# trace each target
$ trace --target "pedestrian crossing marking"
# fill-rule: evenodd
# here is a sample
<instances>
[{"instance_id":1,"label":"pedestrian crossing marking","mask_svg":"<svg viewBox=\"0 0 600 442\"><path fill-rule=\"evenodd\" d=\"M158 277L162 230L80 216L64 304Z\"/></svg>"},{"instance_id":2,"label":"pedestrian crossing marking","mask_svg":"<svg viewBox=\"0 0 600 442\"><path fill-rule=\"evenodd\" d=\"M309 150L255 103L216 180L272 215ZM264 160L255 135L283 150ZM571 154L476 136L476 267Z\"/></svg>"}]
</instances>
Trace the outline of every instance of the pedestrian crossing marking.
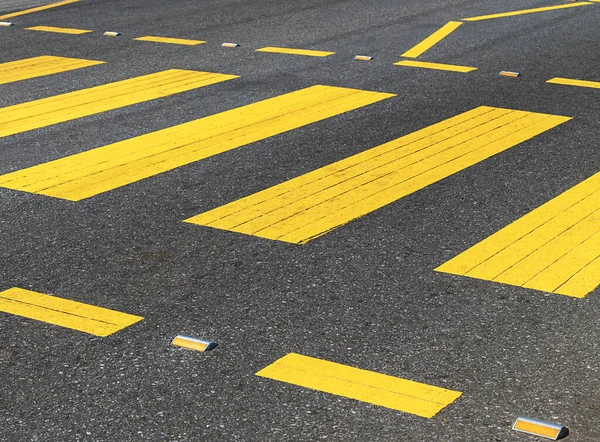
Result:
<instances>
[{"instance_id":1,"label":"pedestrian crossing marking","mask_svg":"<svg viewBox=\"0 0 600 442\"><path fill-rule=\"evenodd\" d=\"M49 9L55 8L61 6L78 2L81 0L65 0L46 5L19 11L0 16L0 20L6 19L38 12Z\"/></svg>"},{"instance_id":2,"label":"pedestrian crossing marking","mask_svg":"<svg viewBox=\"0 0 600 442\"><path fill-rule=\"evenodd\" d=\"M0 84L5 84L64 72L101 64L105 64L103 61L99 61L53 56L39 56L31 58L4 63L0 64Z\"/></svg>"},{"instance_id":3,"label":"pedestrian crossing marking","mask_svg":"<svg viewBox=\"0 0 600 442\"><path fill-rule=\"evenodd\" d=\"M198 40L184 39L153 36L144 36L142 37L134 38L134 40L139 41L151 42L171 44L192 46L206 43L206 41Z\"/></svg>"},{"instance_id":4,"label":"pedestrian crossing marking","mask_svg":"<svg viewBox=\"0 0 600 442\"><path fill-rule=\"evenodd\" d=\"M520 10L502 13L466 18L461 19L464 21L477 21L500 18L522 15L526 14L537 13L570 8L594 4L590 2L577 2L579 3L567 4L537 8L532 9Z\"/></svg>"},{"instance_id":5,"label":"pedestrian crossing marking","mask_svg":"<svg viewBox=\"0 0 600 442\"><path fill-rule=\"evenodd\" d=\"M387 375L298 354L290 353L255 374L263 377L373 404L427 418L431 418L460 397L462 392L455 391Z\"/></svg>"},{"instance_id":6,"label":"pedestrian crossing marking","mask_svg":"<svg viewBox=\"0 0 600 442\"><path fill-rule=\"evenodd\" d=\"M478 69L474 67L455 65L445 64L428 62L424 62L409 60L404 60L393 64L395 65L421 68L439 70L458 72L463 73L467 73Z\"/></svg>"},{"instance_id":7,"label":"pedestrian crossing marking","mask_svg":"<svg viewBox=\"0 0 600 442\"><path fill-rule=\"evenodd\" d=\"M298 244L305 243L355 219L367 214L546 131L570 119L566 117L514 110L482 106L403 137L334 163L236 201L190 218L185 222Z\"/></svg>"},{"instance_id":8,"label":"pedestrian crossing marking","mask_svg":"<svg viewBox=\"0 0 600 442\"><path fill-rule=\"evenodd\" d=\"M600 173L597 173L492 235L439 267L437 271L502 283L579 298L583 298L600 284Z\"/></svg>"},{"instance_id":9,"label":"pedestrian crossing marking","mask_svg":"<svg viewBox=\"0 0 600 442\"><path fill-rule=\"evenodd\" d=\"M155 132L0 176L0 186L74 201L78 201L203 159L218 154L380 101L395 96L390 94L337 87L317 85Z\"/></svg>"},{"instance_id":10,"label":"pedestrian crossing marking","mask_svg":"<svg viewBox=\"0 0 600 442\"><path fill-rule=\"evenodd\" d=\"M265 47L256 50L256 52L277 53L295 55L299 55L317 57L324 57L336 54L335 52L312 50L300 49L277 47Z\"/></svg>"},{"instance_id":11,"label":"pedestrian crossing marking","mask_svg":"<svg viewBox=\"0 0 600 442\"><path fill-rule=\"evenodd\" d=\"M143 317L136 316L57 297L19 288L11 288L0 293L0 311L11 314L52 324L102 337L107 336L132 325L144 319Z\"/></svg>"},{"instance_id":12,"label":"pedestrian crossing marking","mask_svg":"<svg viewBox=\"0 0 600 442\"><path fill-rule=\"evenodd\" d=\"M547 83L554 84L582 87L600 89L600 82L592 81L580 80L557 77L547 81Z\"/></svg>"},{"instance_id":13,"label":"pedestrian crossing marking","mask_svg":"<svg viewBox=\"0 0 600 442\"><path fill-rule=\"evenodd\" d=\"M445 38L453 32L459 27L463 24L462 22L450 21L443 26L428 37L412 48L402 54L402 57L413 58L418 57Z\"/></svg>"},{"instance_id":14,"label":"pedestrian crossing marking","mask_svg":"<svg viewBox=\"0 0 600 442\"><path fill-rule=\"evenodd\" d=\"M4 137L88 116L140 103L236 78L237 76L214 73L174 69L116 82L29 102L18 104L0 109L0 137Z\"/></svg>"},{"instance_id":15,"label":"pedestrian crossing marking","mask_svg":"<svg viewBox=\"0 0 600 442\"><path fill-rule=\"evenodd\" d=\"M58 27L44 26L35 26L33 27L26 28L26 30L39 31L46 32L59 33L75 35L79 35L93 32L92 30L88 30L69 28Z\"/></svg>"}]
</instances>

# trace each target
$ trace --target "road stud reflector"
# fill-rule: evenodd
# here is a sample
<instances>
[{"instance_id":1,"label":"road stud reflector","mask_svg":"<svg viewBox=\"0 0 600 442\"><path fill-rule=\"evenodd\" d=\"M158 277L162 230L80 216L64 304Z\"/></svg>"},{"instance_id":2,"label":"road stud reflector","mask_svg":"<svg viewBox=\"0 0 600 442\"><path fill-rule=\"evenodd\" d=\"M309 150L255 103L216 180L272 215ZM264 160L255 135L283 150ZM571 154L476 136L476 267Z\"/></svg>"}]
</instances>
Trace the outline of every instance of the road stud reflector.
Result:
<instances>
[{"instance_id":1,"label":"road stud reflector","mask_svg":"<svg viewBox=\"0 0 600 442\"><path fill-rule=\"evenodd\" d=\"M357 55L353 58L356 60L366 61L370 61L374 58L371 56Z\"/></svg>"},{"instance_id":2,"label":"road stud reflector","mask_svg":"<svg viewBox=\"0 0 600 442\"><path fill-rule=\"evenodd\" d=\"M224 42L223 44L222 42L222 47L233 48L239 47L240 45L236 43L232 43Z\"/></svg>"},{"instance_id":3,"label":"road stud reflector","mask_svg":"<svg viewBox=\"0 0 600 442\"><path fill-rule=\"evenodd\" d=\"M202 352L206 352L216 348L218 344L208 341L198 339L181 335L177 335L172 342L172 345L197 351Z\"/></svg>"},{"instance_id":4,"label":"road stud reflector","mask_svg":"<svg viewBox=\"0 0 600 442\"><path fill-rule=\"evenodd\" d=\"M529 434L554 440L562 439L568 435L569 431L567 427L524 417L519 417L515 422L512 428L513 430Z\"/></svg>"},{"instance_id":5,"label":"road stud reflector","mask_svg":"<svg viewBox=\"0 0 600 442\"><path fill-rule=\"evenodd\" d=\"M520 77L520 73L516 72L508 71L501 71L499 74L500 76L513 77L513 78Z\"/></svg>"},{"instance_id":6,"label":"road stud reflector","mask_svg":"<svg viewBox=\"0 0 600 442\"><path fill-rule=\"evenodd\" d=\"M0 22L0 26L5 27L9 27L14 25L14 23L10 22Z\"/></svg>"},{"instance_id":7,"label":"road stud reflector","mask_svg":"<svg viewBox=\"0 0 600 442\"><path fill-rule=\"evenodd\" d=\"M119 32L107 31L102 35L107 36L116 37L121 35L121 33Z\"/></svg>"}]
</instances>

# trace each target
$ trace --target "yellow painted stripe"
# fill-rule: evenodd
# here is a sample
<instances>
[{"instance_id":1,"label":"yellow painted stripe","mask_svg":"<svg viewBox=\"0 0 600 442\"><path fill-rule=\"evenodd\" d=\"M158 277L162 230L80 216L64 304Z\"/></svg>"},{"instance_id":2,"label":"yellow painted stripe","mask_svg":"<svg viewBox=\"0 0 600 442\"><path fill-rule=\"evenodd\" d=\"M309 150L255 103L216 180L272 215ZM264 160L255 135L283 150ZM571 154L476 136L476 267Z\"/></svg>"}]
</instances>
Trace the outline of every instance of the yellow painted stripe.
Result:
<instances>
[{"instance_id":1,"label":"yellow painted stripe","mask_svg":"<svg viewBox=\"0 0 600 442\"><path fill-rule=\"evenodd\" d=\"M132 315L44 294L39 293L19 288L13 288L0 293L0 311L61 326L99 336L107 336L136 323L142 320L142 317Z\"/></svg>"},{"instance_id":2,"label":"yellow painted stripe","mask_svg":"<svg viewBox=\"0 0 600 442\"><path fill-rule=\"evenodd\" d=\"M173 69L156 73L52 97L24 103L0 109L0 138L52 125L155 99L236 78L238 76L183 70Z\"/></svg>"},{"instance_id":3,"label":"yellow painted stripe","mask_svg":"<svg viewBox=\"0 0 600 442\"><path fill-rule=\"evenodd\" d=\"M500 13L488 15L465 18L461 20L468 21L478 21L491 19L508 17L521 15L535 13L564 9L576 7L580 6L591 5L591 2L580 2L576 3L560 5L530 9L514 11L504 13Z\"/></svg>"},{"instance_id":4,"label":"yellow painted stripe","mask_svg":"<svg viewBox=\"0 0 600 442\"><path fill-rule=\"evenodd\" d=\"M404 66L422 68L438 70L450 71L463 73L467 73L475 70L478 68L465 66L444 64L428 62L422 62L411 60L404 60L393 64L400 66Z\"/></svg>"},{"instance_id":5,"label":"yellow painted stripe","mask_svg":"<svg viewBox=\"0 0 600 442\"><path fill-rule=\"evenodd\" d=\"M431 418L460 397L463 393L404 379L394 377L294 353L290 353L255 374L259 376L361 401L416 415L427 418Z\"/></svg>"},{"instance_id":6,"label":"yellow painted stripe","mask_svg":"<svg viewBox=\"0 0 600 442\"><path fill-rule=\"evenodd\" d=\"M91 30L87 30L70 28L55 27L47 26L36 26L32 27L26 28L26 30L40 31L44 32L61 33L66 34L79 35L92 32Z\"/></svg>"},{"instance_id":7,"label":"yellow painted stripe","mask_svg":"<svg viewBox=\"0 0 600 442\"><path fill-rule=\"evenodd\" d=\"M76 201L96 195L187 164L318 121L392 97L392 94L318 85L166 129L8 174L0 177L0 186L35 193Z\"/></svg>"},{"instance_id":8,"label":"yellow painted stripe","mask_svg":"<svg viewBox=\"0 0 600 442\"><path fill-rule=\"evenodd\" d=\"M29 14L37 12L70 4L75 3L81 0L65 0L62 1L46 5L29 9L16 12L0 16L0 20Z\"/></svg>"},{"instance_id":9,"label":"yellow painted stripe","mask_svg":"<svg viewBox=\"0 0 600 442\"><path fill-rule=\"evenodd\" d=\"M579 298L583 297L600 285L600 172L534 210L436 269L438 271L498 282Z\"/></svg>"},{"instance_id":10,"label":"yellow painted stripe","mask_svg":"<svg viewBox=\"0 0 600 442\"><path fill-rule=\"evenodd\" d=\"M172 38L152 36L144 36L142 37L134 38L134 40L141 41L162 43L193 46L206 43L206 41L186 39Z\"/></svg>"},{"instance_id":11,"label":"yellow painted stripe","mask_svg":"<svg viewBox=\"0 0 600 442\"><path fill-rule=\"evenodd\" d=\"M316 57L324 57L329 56L335 54L335 52L321 51L316 50L296 49L292 48L272 47L265 47L256 50L256 52L278 53L296 55L300 55Z\"/></svg>"},{"instance_id":12,"label":"yellow painted stripe","mask_svg":"<svg viewBox=\"0 0 600 442\"><path fill-rule=\"evenodd\" d=\"M565 85L581 87L592 88L600 89L600 82L563 78L557 77L547 81L547 83Z\"/></svg>"},{"instance_id":13,"label":"yellow painted stripe","mask_svg":"<svg viewBox=\"0 0 600 442\"><path fill-rule=\"evenodd\" d=\"M190 218L187 222L301 245L344 224L369 213L518 144L568 120L564 117L483 106L411 134L316 170L237 201Z\"/></svg>"},{"instance_id":14,"label":"yellow painted stripe","mask_svg":"<svg viewBox=\"0 0 600 442\"><path fill-rule=\"evenodd\" d=\"M415 58L421 55L439 42L463 24L461 22L451 21L446 24L421 42L409 50L402 54L402 57Z\"/></svg>"},{"instance_id":15,"label":"yellow painted stripe","mask_svg":"<svg viewBox=\"0 0 600 442\"><path fill-rule=\"evenodd\" d=\"M54 74L101 64L105 62L90 60L50 56L40 56L31 58L10 62L0 64L0 84L4 84Z\"/></svg>"}]
</instances>

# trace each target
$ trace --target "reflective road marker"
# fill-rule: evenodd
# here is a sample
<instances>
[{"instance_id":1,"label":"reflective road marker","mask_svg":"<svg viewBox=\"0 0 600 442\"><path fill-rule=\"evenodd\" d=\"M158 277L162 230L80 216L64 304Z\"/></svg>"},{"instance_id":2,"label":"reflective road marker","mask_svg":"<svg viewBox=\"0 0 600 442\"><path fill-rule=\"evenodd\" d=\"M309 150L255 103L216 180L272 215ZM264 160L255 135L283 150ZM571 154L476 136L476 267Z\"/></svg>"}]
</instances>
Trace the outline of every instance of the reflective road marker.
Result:
<instances>
[{"instance_id":1,"label":"reflective road marker","mask_svg":"<svg viewBox=\"0 0 600 442\"><path fill-rule=\"evenodd\" d=\"M107 336L136 323L144 319L141 317L56 297L18 288L13 288L0 293L0 311L80 331L98 336Z\"/></svg>"},{"instance_id":2,"label":"reflective road marker","mask_svg":"<svg viewBox=\"0 0 600 442\"><path fill-rule=\"evenodd\" d=\"M236 78L238 76L185 70L174 69L143 76L52 97L24 103L0 109L0 138L84 117L155 99Z\"/></svg>"},{"instance_id":3,"label":"reflective road marker","mask_svg":"<svg viewBox=\"0 0 600 442\"><path fill-rule=\"evenodd\" d=\"M101 61L87 60L81 59L50 56L41 56L10 62L0 64L0 84L4 84L44 76L97 65L105 63Z\"/></svg>"},{"instance_id":4,"label":"reflective road marker","mask_svg":"<svg viewBox=\"0 0 600 442\"><path fill-rule=\"evenodd\" d=\"M294 353L290 353L255 374L263 377L365 402L416 415L427 418L434 416L461 396L461 392L449 390L442 388L352 367Z\"/></svg>"},{"instance_id":5,"label":"reflective road marker","mask_svg":"<svg viewBox=\"0 0 600 442\"><path fill-rule=\"evenodd\" d=\"M600 82L572 79L556 77L547 81L547 83L563 85L576 86L580 87L593 88L600 89Z\"/></svg>"},{"instance_id":6,"label":"reflective road marker","mask_svg":"<svg viewBox=\"0 0 600 442\"><path fill-rule=\"evenodd\" d=\"M451 21L446 24L421 42L409 50L402 54L402 57L415 58L421 55L439 42L463 24L461 22Z\"/></svg>"},{"instance_id":7,"label":"reflective road marker","mask_svg":"<svg viewBox=\"0 0 600 442\"><path fill-rule=\"evenodd\" d=\"M179 335L174 338L171 344L174 346L176 346L196 351L203 352L207 352L212 350L217 347L216 343L186 336Z\"/></svg>"},{"instance_id":8,"label":"reflective road marker","mask_svg":"<svg viewBox=\"0 0 600 442\"><path fill-rule=\"evenodd\" d=\"M45 32L60 33L66 34L79 35L92 32L91 30L87 30L70 28L66 28L46 26L37 26L33 27L26 28L26 30L41 31Z\"/></svg>"},{"instance_id":9,"label":"reflective road marker","mask_svg":"<svg viewBox=\"0 0 600 442\"><path fill-rule=\"evenodd\" d=\"M312 50L299 49L276 47L266 47L255 50L257 52L261 52L276 53L296 55L300 55L316 57L324 57L329 56L335 54L335 52Z\"/></svg>"},{"instance_id":10,"label":"reflective road marker","mask_svg":"<svg viewBox=\"0 0 600 442\"><path fill-rule=\"evenodd\" d=\"M404 60L393 64L393 65L412 67L431 69L438 70L450 71L463 73L467 73L473 71L478 69L474 67L465 66L444 64L428 62L423 62L411 60Z\"/></svg>"},{"instance_id":11,"label":"reflective road marker","mask_svg":"<svg viewBox=\"0 0 600 442\"><path fill-rule=\"evenodd\" d=\"M29 9L16 12L0 16L0 20L20 16L37 12L57 7L74 3L81 1L79 0L66 0L46 5Z\"/></svg>"},{"instance_id":12,"label":"reflective road marker","mask_svg":"<svg viewBox=\"0 0 600 442\"><path fill-rule=\"evenodd\" d=\"M436 269L438 271L519 286L578 298L582 298L597 287L600 282L600 173L597 173L509 225Z\"/></svg>"},{"instance_id":13,"label":"reflective road marker","mask_svg":"<svg viewBox=\"0 0 600 442\"><path fill-rule=\"evenodd\" d=\"M515 422L512 429L521 432L554 440L562 439L567 436L569 432L566 427L542 421L523 417L519 417Z\"/></svg>"},{"instance_id":14,"label":"reflective road marker","mask_svg":"<svg viewBox=\"0 0 600 442\"><path fill-rule=\"evenodd\" d=\"M163 43L170 44L185 45L192 46L206 43L206 41L185 39L173 38L162 37L152 36L144 36L142 37L134 38L134 40L141 41Z\"/></svg>"},{"instance_id":15,"label":"reflective road marker","mask_svg":"<svg viewBox=\"0 0 600 442\"><path fill-rule=\"evenodd\" d=\"M395 95L382 93L319 85L283 95L176 126L8 174L0 177L0 186L74 201L78 201L211 156L221 153L355 109L389 98Z\"/></svg>"},{"instance_id":16,"label":"reflective road marker","mask_svg":"<svg viewBox=\"0 0 600 442\"><path fill-rule=\"evenodd\" d=\"M527 140L570 119L571 118L483 106L306 174L231 203L190 218L186 222L298 244L303 244L338 227Z\"/></svg>"},{"instance_id":17,"label":"reflective road marker","mask_svg":"<svg viewBox=\"0 0 600 442\"><path fill-rule=\"evenodd\" d=\"M461 20L468 21L478 21L499 18L542 12L557 10L582 6L594 4L590 2L579 2L576 3L560 5L530 9L514 11L503 13L494 14L467 18Z\"/></svg>"}]
</instances>

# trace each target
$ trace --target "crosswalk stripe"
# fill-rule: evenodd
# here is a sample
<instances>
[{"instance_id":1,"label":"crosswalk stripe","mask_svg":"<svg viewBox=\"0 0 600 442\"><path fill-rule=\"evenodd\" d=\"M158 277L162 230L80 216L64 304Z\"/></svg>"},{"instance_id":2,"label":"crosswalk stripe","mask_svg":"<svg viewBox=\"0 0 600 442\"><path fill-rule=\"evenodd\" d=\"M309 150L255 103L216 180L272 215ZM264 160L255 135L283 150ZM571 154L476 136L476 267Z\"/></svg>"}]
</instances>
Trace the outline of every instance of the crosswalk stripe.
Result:
<instances>
[{"instance_id":1,"label":"crosswalk stripe","mask_svg":"<svg viewBox=\"0 0 600 442\"><path fill-rule=\"evenodd\" d=\"M600 173L597 173L514 222L437 268L437 271L513 285L579 298L583 297L600 285Z\"/></svg>"},{"instance_id":2,"label":"crosswalk stripe","mask_svg":"<svg viewBox=\"0 0 600 442\"><path fill-rule=\"evenodd\" d=\"M225 81L239 77L233 75L174 69L164 71L117 82L11 106L0 109L0 137L4 137L64 122L120 108Z\"/></svg>"},{"instance_id":3,"label":"crosswalk stripe","mask_svg":"<svg viewBox=\"0 0 600 442\"><path fill-rule=\"evenodd\" d=\"M103 64L105 62L99 61L71 58L52 56L39 56L31 58L9 62L0 64L0 84L5 84L68 71Z\"/></svg>"},{"instance_id":4,"label":"crosswalk stripe","mask_svg":"<svg viewBox=\"0 0 600 442\"><path fill-rule=\"evenodd\" d=\"M32 27L29 27L25 30L39 31L43 32L60 33L64 34L79 35L93 32L89 30L70 28L59 27L45 26L36 26Z\"/></svg>"},{"instance_id":5,"label":"crosswalk stripe","mask_svg":"<svg viewBox=\"0 0 600 442\"><path fill-rule=\"evenodd\" d=\"M443 409L458 399L463 393L409 380L382 374L294 353L290 353L255 374L263 377L365 402L416 415L427 418L432 418Z\"/></svg>"},{"instance_id":6,"label":"crosswalk stripe","mask_svg":"<svg viewBox=\"0 0 600 442\"><path fill-rule=\"evenodd\" d=\"M432 126L337 162L239 200L185 220L190 223L298 244L302 244L466 168L527 140L570 119L566 117L482 106Z\"/></svg>"},{"instance_id":7,"label":"crosswalk stripe","mask_svg":"<svg viewBox=\"0 0 600 442\"><path fill-rule=\"evenodd\" d=\"M98 336L107 336L143 320L141 317L78 302L19 288L13 288L0 292L0 311L80 331Z\"/></svg>"},{"instance_id":8,"label":"crosswalk stripe","mask_svg":"<svg viewBox=\"0 0 600 442\"><path fill-rule=\"evenodd\" d=\"M0 176L0 186L75 201L87 198L205 158L233 149L394 96L389 94L337 87L317 85L190 122L25 169Z\"/></svg>"}]
</instances>

